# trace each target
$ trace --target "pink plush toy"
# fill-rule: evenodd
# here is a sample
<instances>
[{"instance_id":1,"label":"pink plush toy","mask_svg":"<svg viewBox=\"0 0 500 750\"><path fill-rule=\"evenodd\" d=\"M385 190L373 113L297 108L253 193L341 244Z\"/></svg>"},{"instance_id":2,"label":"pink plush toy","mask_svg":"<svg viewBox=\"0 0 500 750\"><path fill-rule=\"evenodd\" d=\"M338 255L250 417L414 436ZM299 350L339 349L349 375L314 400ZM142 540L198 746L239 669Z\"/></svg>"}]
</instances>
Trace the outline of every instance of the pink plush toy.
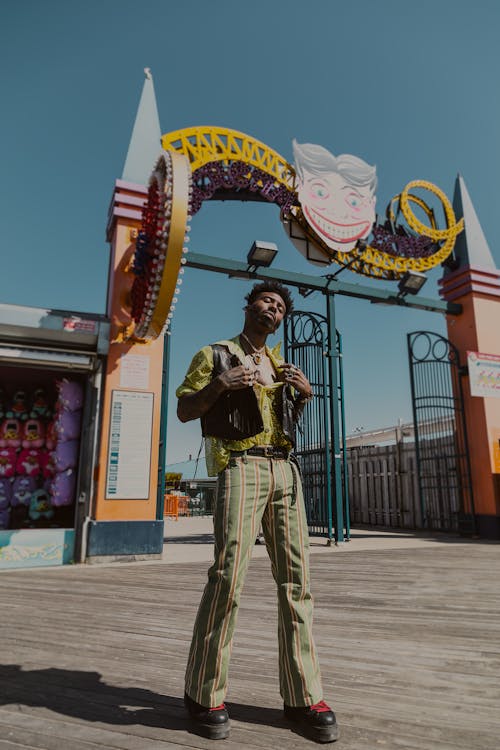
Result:
<instances>
[{"instance_id":1,"label":"pink plush toy","mask_svg":"<svg viewBox=\"0 0 500 750\"><path fill-rule=\"evenodd\" d=\"M44 446L45 438L45 430L42 422L38 419L29 418L23 425L23 433L22 448L41 448Z\"/></svg>"},{"instance_id":2,"label":"pink plush toy","mask_svg":"<svg viewBox=\"0 0 500 750\"><path fill-rule=\"evenodd\" d=\"M23 449L19 454L16 465L16 473L19 475L25 475L31 477L35 477L39 475L42 469L41 462L41 451L38 449Z\"/></svg>"},{"instance_id":3,"label":"pink plush toy","mask_svg":"<svg viewBox=\"0 0 500 750\"><path fill-rule=\"evenodd\" d=\"M75 411L81 409L83 405L83 388L79 382L64 379L57 382L58 396L56 407L57 411Z\"/></svg>"},{"instance_id":4,"label":"pink plush toy","mask_svg":"<svg viewBox=\"0 0 500 750\"><path fill-rule=\"evenodd\" d=\"M5 418L0 425L0 447L9 447L18 448L21 446L22 436L22 429L20 420L15 418Z\"/></svg>"},{"instance_id":5,"label":"pink plush toy","mask_svg":"<svg viewBox=\"0 0 500 750\"><path fill-rule=\"evenodd\" d=\"M74 497L76 482L76 475L73 469L70 469L56 474L51 485L51 501L53 506L56 507L67 506L72 504Z\"/></svg>"},{"instance_id":6,"label":"pink plush toy","mask_svg":"<svg viewBox=\"0 0 500 750\"><path fill-rule=\"evenodd\" d=\"M56 472L60 472L70 468L75 468L78 462L79 442L78 440L67 440L69 441L59 442L54 451L55 462L54 460Z\"/></svg>"},{"instance_id":7,"label":"pink plush toy","mask_svg":"<svg viewBox=\"0 0 500 750\"><path fill-rule=\"evenodd\" d=\"M53 451L46 451L42 450L40 453L40 461L42 472L43 478L51 480L55 473L55 463L54 465L55 457Z\"/></svg>"},{"instance_id":8,"label":"pink plush toy","mask_svg":"<svg viewBox=\"0 0 500 750\"><path fill-rule=\"evenodd\" d=\"M45 447L50 451L54 449L57 441L57 437L55 425L55 420L51 420L47 425L45 436Z\"/></svg>"},{"instance_id":9,"label":"pink plush toy","mask_svg":"<svg viewBox=\"0 0 500 750\"><path fill-rule=\"evenodd\" d=\"M31 501L32 494L37 488L35 477L25 476L17 476L14 481L12 489L12 493L11 504L13 508L20 505L29 506Z\"/></svg>"},{"instance_id":10,"label":"pink plush toy","mask_svg":"<svg viewBox=\"0 0 500 750\"><path fill-rule=\"evenodd\" d=\"M80 435L81 417L81 411L65 411L67 410L58 412L55 421L55 429L57 437L57 442L77 439Z\"/></svg>"},{"instance_id":11,"label":"pink plush toy","mask_svg":"<svg viewBox=\"0 0 500 750\"><path fill-rule=\"evenodd\" d=\"M17 453L15 448L6 447L0 449L0 477L8 478L15 475Z\"/></svg>"}]
</instances>

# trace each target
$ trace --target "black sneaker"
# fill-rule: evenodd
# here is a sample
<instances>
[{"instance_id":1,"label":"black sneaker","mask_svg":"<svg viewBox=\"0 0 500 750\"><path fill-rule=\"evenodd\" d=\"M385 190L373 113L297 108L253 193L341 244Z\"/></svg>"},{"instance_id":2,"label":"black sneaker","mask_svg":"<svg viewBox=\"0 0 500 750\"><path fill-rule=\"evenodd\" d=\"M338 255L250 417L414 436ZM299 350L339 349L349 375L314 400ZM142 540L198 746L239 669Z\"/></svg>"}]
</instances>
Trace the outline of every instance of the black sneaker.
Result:
<instances>
[{"instance_id":1,"label":"black sneaker","mask_svg":"<svg viewBox=\"0 0 500 750\"><path fill-rule=\"evenodd\" d=\"M192 700L185 692L184 697L184 703L194 726L202 736L215 740L227 738L229 734L230 725L228 713L224 703L214 708L207 708Z\"/></svg>"},{"instance_id":2,"label":"black sneaker","mask_svg":"<svg viewBox=\"0 0 500 750\"><path fill-rule=\"evenodd\" d=\"M320 743L334 742L338 739L339 733L335 715L329 706L323 701L310 706L304 707L292 707L284 704L284 714L286 718L300 725L303 735Z\"/></svg>"}]
</instances>

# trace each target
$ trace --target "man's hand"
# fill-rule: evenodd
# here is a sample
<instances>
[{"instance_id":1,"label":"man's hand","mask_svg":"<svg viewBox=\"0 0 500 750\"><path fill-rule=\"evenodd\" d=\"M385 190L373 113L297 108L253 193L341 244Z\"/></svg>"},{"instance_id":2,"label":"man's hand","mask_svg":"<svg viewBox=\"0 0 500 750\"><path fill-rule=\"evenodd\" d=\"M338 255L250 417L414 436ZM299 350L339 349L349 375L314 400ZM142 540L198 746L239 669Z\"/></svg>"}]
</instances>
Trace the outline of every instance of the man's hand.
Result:
<instances>
[{"instance_id":1,"label":"man's hand","mask_svg":"<svg viewBox=\"0 0 500 750\"><path fill-rule=\"evenodd\" d=\"M308 399L312 397L313 393L311 385L307 378L304 374L301 369L294 365L289 363L280 364L280 380L293 386L293 387L300 395L304 399Z\"/></svg>"},{"instance_id":2,"label":"man's hand","mask_svg":"<svg viewBox=\"0 0 500 750\"><path fill-rule=\"evenodd\" d=\"M224 386L224 390L239 390L253 385L256 379L255 374L256 376L255 370L253 370L247 365L240 365L224 372L218 376L218 378Z\"/></svg>"}]
</instances>

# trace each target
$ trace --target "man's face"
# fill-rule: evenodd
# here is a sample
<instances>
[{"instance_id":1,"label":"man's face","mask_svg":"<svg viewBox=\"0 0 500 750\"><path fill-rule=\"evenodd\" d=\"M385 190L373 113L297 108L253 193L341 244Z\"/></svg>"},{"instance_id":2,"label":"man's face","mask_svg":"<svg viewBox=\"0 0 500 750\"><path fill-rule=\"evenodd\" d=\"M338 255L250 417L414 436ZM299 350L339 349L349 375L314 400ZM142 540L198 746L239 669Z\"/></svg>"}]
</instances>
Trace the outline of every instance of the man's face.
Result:
<instances>
[{"instance_id":1,"label":"man's face","mask_svg":"<svg viewBox=\"0 0 500 750\"><path fill-rule=\"evenodd\" d=\"M298 195L306 221L330 249L347 252L353 249L357 241L367 237L375 220L375 198L368 187L356 187L346 181L342 176L335 172L325 172L318 176L305 172L303 181L298 184Z\"/></svg>"},{"instance_id":2,"label":"man's face","mask_svg":"<svg viewBox=\"0 0 500 750\"><path fill-rule=\"evenodd\" d=\"M274 292L264 292L259 294L255 300L245 308L247 315L254 324L266 330L266 332L271 333L278 329L286 313L286 306L284 301L280 295Z\"/></svg>"}]
</instances>

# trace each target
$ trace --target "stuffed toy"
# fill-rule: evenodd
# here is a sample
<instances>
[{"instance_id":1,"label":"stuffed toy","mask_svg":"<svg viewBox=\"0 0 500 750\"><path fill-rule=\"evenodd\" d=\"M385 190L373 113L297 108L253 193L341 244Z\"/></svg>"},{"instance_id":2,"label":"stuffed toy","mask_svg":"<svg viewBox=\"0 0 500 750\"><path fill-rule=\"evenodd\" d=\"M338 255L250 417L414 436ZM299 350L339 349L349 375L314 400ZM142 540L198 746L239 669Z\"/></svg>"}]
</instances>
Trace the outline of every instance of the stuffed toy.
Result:
<instances>
[{"instance_id":1,"label":"stuffed toy","mask_svg":"<svg viewBox=\"0 0 500 750\"><path fill-rule=\"evenodd\" d=\"M26 420L29 415L27 404L27 398L25 390L18 390L14 394L10 408L6 413L7 418L16 418L22 421Z\"/></svg>"},{"instance_id":2,"label":"stuffed toy","mask_svg":"<svg viewBox=\"0 0 500 750\"><path fill-rule=\"evenodd\" d=\"M75 411L81 409L83 405L83 388L81 384L76 381L72 381L65 379L57 382L58 396L56 407L57 411Z\"/></svg>"},{"instance_id":3,"label":"stuffed toy","mask_svg":"<svg viewBox=\"0 0 500 750\"><path fill-rule=\"evenodd\" d=\"M43 448L45 441L45 429L42 422L38 419L30 418L23 425L23 433L22 448Z\"/></svg>"},{"instance_id":4,"label":"stuffed toy","mask_svg":"<svg viewBox=\"0 0 500 750\"><path fill-rule=\"evenodd\" d=\"M51 420L47 425L45 435L45 447L50 451L54 449L57 441L57 437L55 425L55 421Z\"/></svg>"},{"instance_id":5,"label":"stuffed toy","mask_svg":"<svg viewBox=\"0 0 500 750\"><path fill-rule=\"evenodd\" d=\"M21 446L22 436L22 432L21 421L16 418L5 418L0 425L0 447L9 447L18 448Z\"/></svg>"},{"instance_id":6,"label":"stuffed toy","mask_svg":"<svg viewBox=\"0 0 500 750\"><path fill-rule=\"evenodd\" d=\"M67 470L56 474L51 485L51 502L54 507L58 507L71 505L74 498L76 482L76 475L73 469L69 469Z\"/></svg>"},{"instance_id":7,"label":"stuffed toy","mask_svg":"<svg viewBox=\"0 0 500 750\"><path fill-rule=\"evenodd\" d=\"M5 530L9 528L10 522L10 516L11 512L9 507L4 509L0 509L0 530Z\"/></svg>"},{"instance_id":8,"label":"stuffed toy","mask_svg":"<svg viewBox=\"0 0 500 750\"><path fill-rule=\"evenodd\" d=\"M57 442L77 439L80 435L81 417L81 410L75 411L68 411L64 410L57 413L55 420L55 430L57 437Z\"/></svg>"},{"instance_id":9,"label":"stuffed toy","mask_svg":"<svg viewBox=\"0 0 500 750\"><path fill-rule=\"evenodd\" d=\"M0 478L0 510L4 510L9 507L12 494L12 484L10 479Z\"/></svg>"},{"instance_id":10,"label":"stuffed toy","mask_svg":"<svg viewBox=\"0 0 500 750\"><path fill-rule=\"evenodd\" d=\"M15 475L17 453L15 448L7 447L3 448L0 448L0 477L7 478L11 477Z\"/></svg>"},{"instance_id":11,"label":"stuffed toy","mask_svg":"<svg viewBox=\"0 0 500 750\"><path fill-rule=\"evenodd\" d=\"M51 506L49 496L45 489L37 489L32 494L28 514L29 518L34 521L37 521L41 519L45 519L50 520L54 515L54 511Z\"/></svg>"},{"instance_id":12,"label":"stuffed toy","mask_svg":"<svg viewBox=\"0 0 500 750\"><path fill-rule=\"evenodd\" d=\"M53 451L41 450L40 453L40 463L41 467L42 475L45 479L51 480L55 473L55 456Z\"/></svg>"},{"instance_id":13,"label":"stuffed toy","mask_svg":"<svg viewBox=\"0 0 500 750\"><path fill-rule=\"evenodd\" d=\"M33 493L37 488L35 477L25 476L17 476L14 481L12 488L11 506L16 507L22 505L29 506L31 501L31 497Z\"/></svg>"},{"instance_id":14,"label":"stuffed toy","mask_svg":"<svg viewBox=\"0 0 500 750\"><path fill-rule=\"evenodd\" d=\"M16 473L19 475L25 475L31 477L35 477L39 475L42 469L41 462L41 451L38 449L23 449L18 456L16 464Z\"/></svg>"},{"instance_id":15,"label":"stuffed toy","mask_svg":"<svg viewBox=\"0 0 500 750\"><path fill-rule=\"evenodd\" d=\"M79 444L79 440L67 440L69 441L59 442L54 451L54 463L56 472L60 472L70 468L75 468L78 462Z\"/></svg>"},{"instance_id":16,"label":"stuffed toy","mask_svg":"<svg viewBox=\"0 0 500 750\"><path fill-rule=\"evenodd\" d=\"M37 388L34 392L31 406L30 417L34 419L40 419L47 420L51 418L52 414L46 395L44 388Z\"/></svg>"}]
</instances>

